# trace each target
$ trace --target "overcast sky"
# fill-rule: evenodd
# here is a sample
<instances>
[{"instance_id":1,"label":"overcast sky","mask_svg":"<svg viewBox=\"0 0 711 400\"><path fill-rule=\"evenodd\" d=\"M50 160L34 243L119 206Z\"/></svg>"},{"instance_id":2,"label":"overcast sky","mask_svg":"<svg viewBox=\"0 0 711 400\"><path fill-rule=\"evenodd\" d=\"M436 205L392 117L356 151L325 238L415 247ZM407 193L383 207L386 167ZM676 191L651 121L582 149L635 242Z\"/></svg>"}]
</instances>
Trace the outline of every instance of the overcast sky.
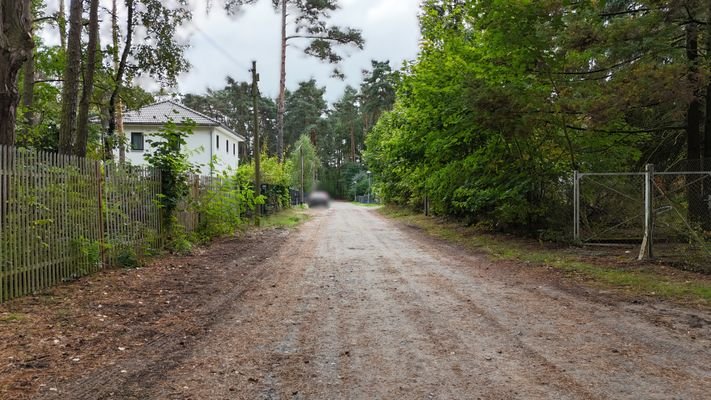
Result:
<instances>
[{"instance_id":1,"label":"overcast sky","mask_svg":"<svg viewBox=\"0 0 711 400\"><path fill-rule=\"evenodd\" d=\"M208 88L217 89L224 87L226 77L231 76L237 80L251 81L249 70L252 60L256 60L261 77L260 88L265 95L274 98L278 95L280 40L280 18L272 6L272 0L259 0L257 4L245 7L236 15L228 16L222 8L222 0L190 0L189 4L193 11L193 19L180 29L179 38L189 44L186 56L192 66L191 70L180 77L177 90L182 93L203 94ZM347 76L345 80L330 78L334 67L307 56L302 52L307 43L298 40L291 43L287 55L287 88L294 90L299 82L314 78L327 89L327 100L332 103L340 97L347 83L357 88L362 80L362 70L371 68L370 60L374 59L380 61L389 60L393 69L398 69L404 61L412 60L417 56L420 37L418 18L420 0L339 0L340 9L332 13L332 24L360 29L366 42L363 51L351 46L342 47L337 50L345 57L340 66ZM102 7L102 43L110 40L110 19L104 10L110 10L111 0L100 0ZM47 27L42 34L47 43L57 45L59 38L55 28ZM47 0L47 15L58 10L59 0ZM139 80L148 91L158 89L151 80ZM121 25L123 25L125 10L119 9ZM205 10L208 1L213 4L210 13Z\"/></svg>"},{"instance_id":2,"label":"overcast sky","mask_svg":"<svg viewBox=\"0 0 711 400\"><path fill-rule=\"evenodd\" d=\"M213 10L208 14L200 3L207 0L200 0L190 4L196 4L192 22L184 28L183 33L189 38L190 48L186 55L192 66L190 72L183 74L179 80L179 90L183 93L204 93L207 88L219 89L224 86L225 77L229 75L238 80L250 80L249 68L252 60L256 60L261 77L260 88L265 95L275 98L278 94L280 38L279 18L271 4L271 0L261 0L258 4L247 7L237 16L227 17L216 0ZM339 0L340 9L333 13L332 23L361 29L366 42L364 50L351 47L342 48L349 57L345 57L341 67L346 74L345 82L329 77L334 67L303 55L304 42L294 42L287 52L287 87L292 90L298 86L298 82L315 78L321 86L327 86L327 98L329 102L336 101L347 84L357 87L360 83L363 69L370 69L370 59L389 60L394 68L399 68L404 61L414 59L417 54L420 35L417 16L420 0Z\"/></svg>"}]
</instances>

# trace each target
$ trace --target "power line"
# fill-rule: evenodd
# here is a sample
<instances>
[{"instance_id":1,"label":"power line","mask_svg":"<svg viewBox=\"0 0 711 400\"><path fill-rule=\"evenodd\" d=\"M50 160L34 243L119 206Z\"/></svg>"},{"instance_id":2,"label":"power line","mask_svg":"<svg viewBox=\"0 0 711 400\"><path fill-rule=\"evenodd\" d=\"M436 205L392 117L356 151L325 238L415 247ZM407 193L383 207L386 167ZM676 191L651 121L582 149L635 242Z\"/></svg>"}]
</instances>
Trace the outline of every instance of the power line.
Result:
<instances>
[{"instance_id":1,"label":"power line","mask_svg":"<svg viewBox=\"0 0 711 400\"><path fill-rule=\"evenodd\" d=\"M211 44L220 54L234 63L241 68L245 70L251 69L245 64L241 61L234 57L230 52L226 50L215 40L192 21L189 22L196 31L202 34L209 44Z\"/></svg>"}]
</instances>

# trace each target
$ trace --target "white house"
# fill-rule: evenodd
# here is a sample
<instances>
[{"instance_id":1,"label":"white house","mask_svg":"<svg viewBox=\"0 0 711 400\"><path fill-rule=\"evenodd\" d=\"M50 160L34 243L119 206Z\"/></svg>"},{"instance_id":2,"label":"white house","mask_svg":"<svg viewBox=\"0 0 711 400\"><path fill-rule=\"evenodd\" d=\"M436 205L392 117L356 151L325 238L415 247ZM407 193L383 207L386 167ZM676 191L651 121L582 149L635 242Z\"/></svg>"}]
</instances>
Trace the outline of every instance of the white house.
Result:
<instances>
[{"instance_id":1,"label":"white house","mask_svg":"<svg viewBox=\"0 0 711 400\"><path fill-rule=\"evenodd\" d=\"M138 110L125 113L123 117L124 130L128 143L128 148L126 152L126 159L134 165L146 165L144 155L152 150L148 141L155 137L154 134L167 122L169 118L178 124L187 119L193 120L197 124L191 135L186 138L186 150L192 162L201 166L201 173L207 175L214 173L219 173L229 168L237 169L239 162L239 144L246 139L213 119L178 103L168 100L149 105ZM213 158L217 160L211 172L210 163Z\"/></svg>"}]
</instances>

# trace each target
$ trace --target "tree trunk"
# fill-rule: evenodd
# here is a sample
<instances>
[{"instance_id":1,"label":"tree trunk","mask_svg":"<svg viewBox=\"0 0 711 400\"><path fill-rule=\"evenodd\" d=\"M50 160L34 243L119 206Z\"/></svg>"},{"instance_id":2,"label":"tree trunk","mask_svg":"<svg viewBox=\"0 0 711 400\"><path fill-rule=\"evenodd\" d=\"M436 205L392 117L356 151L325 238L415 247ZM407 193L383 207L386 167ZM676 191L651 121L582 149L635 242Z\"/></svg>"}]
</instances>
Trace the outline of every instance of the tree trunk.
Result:
<instances>
[{"instance_id":1,"label":"tree trunk","mask_svg":"<svg viewBox=\"0 0 711 400\"><path fill-rule=\"evenodd\" d=\"M287 40L286 34L287 16L287 0L281 0L281 49L280 72L280 78L277 113L277 156L280 163L283 159L284 145L284 125L285 103L286 67L286 62Z\"/></svg>"},{"instance_id":2,"label":"tree trunk","mask_svg":"<svg viewBox=\"0 0 711 400\"><path fill-rule=\"evenodd\" d=\"M59 134L59 144L58 149L61 154L71 154L76 131L77 106L79 86L79 81L81 58L81 44L83 4L83 0L71 0L70 6L69 27L69 33L67 45L67 59L64 71L64 79L62 93L62 111L61 124Z\"/></svg>"},{"instance_id":3,"label":"tree trunk","mask_svg":"<svg viewBox=\"0 0 711 400\"><path fill-rule=\"evenodd\" d=\"M353 125L353 121L351 119L350 124L350 132L351 156L351 160L354 164L356 161L356 151L355 134Z\"/></svg>"},{"instance_id":4,"label":"tree trunk","mask_svg":"<svg viewBox=\"0 0 711 400\"><path fill-rule=\"evenodd\" d=\"M33 42L31 34L32 24L31 17L31 0L22 1L14 0L0 0L0 145L14 146L15 142L16 109L19 101L19 94L17 84L17 78L20 70L27 59L32 54ZM10 195L10 180L8 176L2 176L0 183L0 227L3 223L7 212L7 200ZM13 162L12 157L14 153L11 148L6 154L8 158L4 162L9 164Z\"/></svg>"},{"instance_id":5,"label":"tree trunk","mask_svg":"<svg viewBox=\"0 0 711 400\"><path fill-rule=\"evenodd\" d=\"M94 74L96 67L96 56L98 44L98 10L99 0L90 0L90 6L89 29L89 37L87 47L87 55L82 94L79 106L79 113L77 123L77 135L74 147L74 154L81 157L86 157L88 137L88 125L90 102L93 90L94 80Z\"/></svg>"},{"instance_id":6,"label":"tree trunk","mask_svg":"<svg viewBox=\"0 0 711 400\"><path fill-rule=\"evenodd\" d=\"M701 158L701 146L700 125L702 116L701 111L701 103L698 94L698 29L695 23L688 23L686 30L686 35L687 47L686 52L689 65L688 70L688 79L694 93L692 101L689 103L687 113L687 126L686 130L687 136L687 159L692 161L690 165Z\"/></svg>"},{"instance_id":7,"label":"tree trunk","mask_svg":"<svg viewBox=\"0 0 711 400\"><path fill-rule=\"evenodd\" d=\"M59 0L59 9L57 13L57 21L60 39L60 45L62 49L66 50L67 41L66 34L66 23L65 4L65 0Z\"/></svg>"},{"instance_id":8,"label":"tree trunk","mask_svg":"<svg viewBox=\"0 0 711 400\"><path fill-rule=\"evenodd\" d=\"M370 119L370 113L366 111L366 112L363 113L364 126L363 128L366 135L370 130L371 126Z\"/></svg>"},{"instance_id":9,"label":"tree trunk","mask_svg":"<svg viewBox=\"0 0 711 400\"><path fill-rule=\"evenodd\" d=\"M27 59L24 65L23 72L23 85L22 102L24 110L24 116L23 114L24 124L23 132L26 137L30 133L34 124L34 113L32 109L33 105L34 95L35 71L34 56L34 51L30 51ZM30 21L33 18L31 6L25 9L25 18ZM33 35L31 31L29 35ZM32 30L32 25L29 26Z\"/></svg>"},{"instance_id":10,"label":"tree trunk","mask_svg":"<svg viewBox=\"0 0 711 400\"><path fill-rule=\"evenodd\" d=\"M20 70L32 52L33 44L31 33L31 21L28 17L28 10L31 6L30 0L19 1L15 0L0 0L0 144L11 145L15 144L16 109L20 98L17 83L17 78Z\"/></svg>"},{"instance_id":11,"label":"tree trunk","mask_svg":"<svg viewBox=\"0 0 711 400\"><path fill-rule=\"evenodd\" d=\"M711 170L711 81L706 86L705 102L706 100L705 121L703 160L703 167L706 171ZM703 227L705 231L711 231L711 210L709 206L711 203L711 178L706 177L703 182L704 188L704 192L702 198L706 205L703 221ZM707 41L707 53L711 51L711 1L707 11L707 31L706 35ZM707 58L711 59L711 54L707 54Z\"/></svg>"},{"instance_id":12,"label":"tree trunk","mask_svg":"<svg viewBox=\"0 0 711 400\"><path fill-rule=\"evenodd\" d=\"M704 159L704 166L707 171L711 165L711 155L711 80L707 85L706 89L705 100L706 104L705 117L704 146L704 150L703 155ZM706 26L707 28L706 36L707 42L707 57L711 62L711 1L708 5ZM711 66L708 66L710 70L706 72L711 72Z\"/></svg>"},{"instance_id":13,"label":"tree trunk","mask_svg":"<svg viewBox=\"0 0 711 400\"><path fill-rule=\"evenodd\" d=\"M688 106L687 115L687 148L688 170L699 170L701 166L701 138L700 125L702 120L701 105L699 97L698 82L699 82L698 71L698 28L695 23L691 22L686 26L686 52L688 64L688 79L693 92L693 97ZM701 185L697 184L691 184L687 187L688 209L688 217L691 223L699 223L703 221L704 210L705 206L703 202ZM690 177L691 180L696 181L697 177Z\"/></svg>"},{"instance_id":14,"label":"tree trunk","mask_svg":"<svg viewBox=\"0 0 711 400\"><path fill-rule=\"evenodd\" d=\"M24 114L23 116L25 125L23 130L25 135L29 134L34 124L34 113L32 109L34 97L34 84L35 78L34 55L31 51L24 65L23 75L23 85L22 102L24 110Z\"/></svg>"},{"instance_id":15,"label":"tree trunk","mask_svg":"<svg viewBox=\"0 0 711 400\"><path fill-rule=\"evenodd\" d=\"M116 127L119 144L119 162L123 164L126 159L126 141L123 123L123 107L121 99L117 101L115 112L116 118ZM114 72L118 72L120 61L118 49L119 47L119 32L118 19L117 0L112 0L112 37L113 49L112 54L114 66Z\"/></svg>"},{"instance_id":16,"label":"tree trunk","mask_svg":"<svg viewBox=\"0 0 711 400\"><path fill-rule=\"evenodd\" d=\"M134 26L133 21L133 17L135 9L135 0L126 0L127 14L127 29L124 48L118 66L114 79L115 85L111 94L109 104L109 119L107 132L104 141L104 155L105 159L109 160L113 159L114 137L117 126L117 108L120 103L119 93L122 87L124 75L129 54L132 46L133 30Z\"/></svg>"},{"instance_id":17,"label":"tree trunk","mask_svg":"<svg viewBox=\"0 0 711 400\"><path fill-rule=\"evenodd\" d=\"M119 98L117 102L115 111L116 131L117 140L118 144L119 156L119 163L125 163L126 159L127 139L125 135L124 125L123 118L123 104L121 99Z\"/></svg>"},{"instance_id":18,"label":"tree trunk","mask_svg":"<svg viewBox=\"0 0 711 400\"><path fill-rule=\"evenodd\" d=\"M0 145L15 145L15 132L16 110L19 100L19 93L16 85L19 67L16 69L12 67L18 63L13 61L14 57L4 50L0 50L0 81L4 87L0 87Z\"/></svg>"}]
</instances>

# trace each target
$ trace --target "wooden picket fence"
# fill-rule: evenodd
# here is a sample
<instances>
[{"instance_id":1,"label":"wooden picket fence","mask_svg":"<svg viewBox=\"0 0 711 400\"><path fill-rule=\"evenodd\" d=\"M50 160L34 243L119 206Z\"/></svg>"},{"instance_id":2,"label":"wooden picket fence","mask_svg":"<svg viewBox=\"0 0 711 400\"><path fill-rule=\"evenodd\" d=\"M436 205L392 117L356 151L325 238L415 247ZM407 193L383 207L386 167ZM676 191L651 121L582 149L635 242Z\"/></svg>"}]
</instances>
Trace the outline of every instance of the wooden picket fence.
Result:
<instances>
[{"instance_id":1,"label":"wooden picket fence","mask_svg":"<svg viewBox=\"0 0 711 400\"><path fill-rule=\"evenodd\" d=\"M189 186L189 192L185 200L181 201L178 205L176 216L178 222L186 232L192 232L198 230L200 224L201 216L195 207L197 202L201 201L207 192L218 189L222 182L222 178L220 177L191 174L188 178Z\"/></svg>"},{"instance_id":2,"label":"wooden picket fence","mask_svg":"<svg viewBox=\"0 0 711 400\"><path fill-rule=\"evenodd\" d=\"M156 200L160 190L160 172L153 169L124 166L71 156L0 146L0 302L44 289L56 283L86 275L108 266L137 264L140 259L161 247L160 210Z\"/></svg>"}]
</instances>

